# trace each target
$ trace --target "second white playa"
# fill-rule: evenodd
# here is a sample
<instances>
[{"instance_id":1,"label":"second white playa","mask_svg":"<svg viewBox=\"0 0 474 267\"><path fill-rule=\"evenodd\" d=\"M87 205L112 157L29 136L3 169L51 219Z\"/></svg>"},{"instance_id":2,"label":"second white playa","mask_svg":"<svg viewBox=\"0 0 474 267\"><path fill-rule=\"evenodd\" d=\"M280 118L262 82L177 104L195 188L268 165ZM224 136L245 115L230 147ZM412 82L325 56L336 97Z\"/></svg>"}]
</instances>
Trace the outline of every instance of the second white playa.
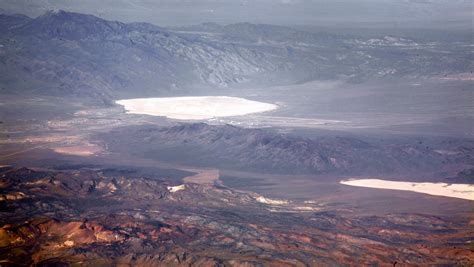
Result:
<instances>
[{"instance_id":1,"label":"second white playa","mask_svg":"<svg viewBox=\"0 0 474 267\"><path fill-rule=\"evenodd\" d=\"M355 180L344 180L339 183L352 186L383 189L398 190L409 191L427 194L432 195L441 196L464 199L469 200L474 200L474 185L468 184L458 184L436 183L430 183L426 182L422 183L410 182L396 181L392 181L377 179L359 179Z\"/></svg>"}]
</instances>

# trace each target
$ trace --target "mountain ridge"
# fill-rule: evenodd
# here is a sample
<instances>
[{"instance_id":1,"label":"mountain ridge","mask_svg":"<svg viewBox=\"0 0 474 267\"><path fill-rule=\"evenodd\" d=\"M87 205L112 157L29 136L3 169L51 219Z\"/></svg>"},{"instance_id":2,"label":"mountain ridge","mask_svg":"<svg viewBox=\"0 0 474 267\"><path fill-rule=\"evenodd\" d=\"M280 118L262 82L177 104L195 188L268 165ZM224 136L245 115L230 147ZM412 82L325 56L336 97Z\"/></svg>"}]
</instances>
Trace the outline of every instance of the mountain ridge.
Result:
<instances>
[{"instance_id":1,"label":"mountain ridge","mask_svg":"<svg viewBox=\"0 0 474 267\"><path fill-rule=\"evenodd\" d=\"M441 165L445 165L462 163L471 164L472 160L469 155L473 147L457 147L458 155L444 155L436 152L440 144L436 144L432 147L420 144L398 144L395 140L381 144L366 141L354 137L328 136L309 138L297 137L279 133L270 129L256 129L242 128L231 125L209 125L205 123L178 124L171 127L142 126L126 127L113 129L105 135L99 135L99 139L104 141L110 151L121 153L128 153L153 159L166 160L173 160L173 154L179 155L179 160L191 165L213 166L225 169L242 168L247 170L273 173L334 174L368 175L397 173L401 170L416 171L429 171L436 170Z\"/></svg>"}]
</instances>

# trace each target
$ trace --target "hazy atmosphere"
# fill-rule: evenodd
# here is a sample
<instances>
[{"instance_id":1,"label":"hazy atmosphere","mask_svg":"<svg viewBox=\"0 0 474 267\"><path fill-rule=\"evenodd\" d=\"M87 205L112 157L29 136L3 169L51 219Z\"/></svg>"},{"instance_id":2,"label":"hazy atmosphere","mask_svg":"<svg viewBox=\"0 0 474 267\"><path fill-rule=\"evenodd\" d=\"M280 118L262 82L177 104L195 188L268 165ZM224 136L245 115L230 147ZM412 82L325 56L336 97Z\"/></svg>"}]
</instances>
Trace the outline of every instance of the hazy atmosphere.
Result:
<instances>
[{"instance_id":1,"label":"hazy atmosphere","mask_svg":"<svg viewBox=\"0 0 474 267\"><path fill-rule=\"evenodd\" d=\"M5 0L0 2L0 266L425 266L473 266L474 182L474 98L472 1L450 0L287 0L225 1L213 0L153 1L143 0L127 1Z\"/></svg>"},{"instance_id":2,"label":"hazy atmosphere","mask_svg":"<svg viewBox=\"0 0 474 267\"><path fill-rule=\"evenodd\" d=\"M147 22L165 26L179 26L212 22L222 24L228 24L242 22L287 25L308 25L349 27L358 26L372 28L384 27L421 28L457 28L468 29L472 24L472 1L466 0L319 0L170 0L109 0L99 1L87 0L81 1L59 0L5 0L0 3L0 8L9 13L19 13L34 17L38 16L49 10L56 9L92 14L103 18L128 22Z\"/></svg>"}]
</instances>

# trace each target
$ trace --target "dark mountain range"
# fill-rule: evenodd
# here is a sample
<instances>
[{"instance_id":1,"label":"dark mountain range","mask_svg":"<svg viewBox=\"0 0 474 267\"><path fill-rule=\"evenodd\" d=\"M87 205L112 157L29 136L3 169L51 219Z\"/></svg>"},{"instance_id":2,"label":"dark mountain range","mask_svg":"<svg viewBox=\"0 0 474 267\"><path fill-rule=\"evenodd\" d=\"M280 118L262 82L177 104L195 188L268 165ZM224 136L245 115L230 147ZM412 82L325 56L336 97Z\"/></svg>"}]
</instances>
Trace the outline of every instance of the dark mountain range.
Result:
<instances>
[{"instance_id":1,"label":"dark mountain range","mask_svg":"<svg viewBox=\"0 0 474 267\"><path fill-rule=\"evenodd\" d=\"M348 173L352 175L358 174L395 173L402 171L427 170L439 168L445 164L466 163L473 163L469 156L473 148L462 147L453 155L446 155L436 152L436 148L420 144L398 144L394 142L388 142L383 144L371 143L354 138L330 136L311 138L294 137L263 129L246 129L228 125L222 126L213 126L202 123L180 125L168 128L161 128L150 126L117 128L101 137L106 140L108 149L115 152L127 153L152 158L168 160L177 160L178 156L180 161L208 166L218 166L222 168L240 168L275 173Z\"/></svg>"},{"instance_id":2,"label":"dark mountain range","mask_svg":"<svg viewBox=\"0 0 474 267\"><path fill-rule=\"evenodd\" d=\"M285 27L244 23L224 26L208 24L178 29L167 29L145 23L123 23L104 20L93 16L62 11L51 11L33 19L20 15L0 15L0 70L1 74L0 83L4 93L53 95L62 96L82 96L109 100L119 97L161 95L187 93L198 88L221 88L239 86L260 86L297 83L314 80L341 79L354 82L379 77L429 77L439 75L467 72L471 63L468 56L469 48L461 44L439 43L422 43L393 36L383 37L368 40L319 32L310 33Z\"/></svg>"},{"instance_id":3,"label":"dark mountain range","mask_svg":"<svg viewBox=\"0 0 474 267\"><path fill-rule=\"evenodd\" d=\"M260 42L260 43L268 41L291 44L296 44L300 42L316 45L331 44L340 46L343 42L345 36L340 36L324 32L311 33L306 31L297 30L290 27L272 25L262 24L240 23L227 25L221 25L213 23L205 23L203 24L177 28L177 30L185 31L214 33L221 34L224 40L238 42Z\"/></svg>"},{"instance_id":4,"label":"dark mountain range","mask_svg":"<svg viewBox=\"0 0 474 267\"><path fill-rule=\"evenodd\" d=\"M0 14L0 23L2 27L0 31L5 32L7 32L15 27L22 25L26 23L32 19L24 15L19 14L15 15L6 15Z\"/></svg>"}]
</instances>

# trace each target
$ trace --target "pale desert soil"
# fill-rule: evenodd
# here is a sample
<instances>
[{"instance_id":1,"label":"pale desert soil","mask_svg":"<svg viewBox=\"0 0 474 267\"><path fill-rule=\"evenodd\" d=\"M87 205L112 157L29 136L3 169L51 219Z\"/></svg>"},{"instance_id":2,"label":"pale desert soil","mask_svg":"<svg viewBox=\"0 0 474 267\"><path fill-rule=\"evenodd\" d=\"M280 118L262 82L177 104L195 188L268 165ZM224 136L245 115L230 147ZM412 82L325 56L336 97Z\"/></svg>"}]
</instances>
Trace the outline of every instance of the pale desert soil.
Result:
<instances>
[{"instance_id":1,"label":"pale desert soil","mask_svg":"<svg viewBox=\"0 0 474 267\"><path fill-rule=\"evenodd\" d=\"M70 155L83 156L91 156L100 152L102 148L95 146L91 145L89 146L85 145L87 146L75 146L59 147L53 148L53 151L60 154Z\"/></svg>"},{"instance_id":2,"label":"pale desert soil","mask_svg":"<svg viewBox=\"0 0 474 267\"><path fill-rule=\"evenodd\" d=\"M183 178L183 181L187 183L208 184L213 184L217 181L218 181L220 176L219 171L220 170L214 169L182 169L184 170L193 172L197 172L197 174L189 176Z\"/></svg>"}]
</instances>

